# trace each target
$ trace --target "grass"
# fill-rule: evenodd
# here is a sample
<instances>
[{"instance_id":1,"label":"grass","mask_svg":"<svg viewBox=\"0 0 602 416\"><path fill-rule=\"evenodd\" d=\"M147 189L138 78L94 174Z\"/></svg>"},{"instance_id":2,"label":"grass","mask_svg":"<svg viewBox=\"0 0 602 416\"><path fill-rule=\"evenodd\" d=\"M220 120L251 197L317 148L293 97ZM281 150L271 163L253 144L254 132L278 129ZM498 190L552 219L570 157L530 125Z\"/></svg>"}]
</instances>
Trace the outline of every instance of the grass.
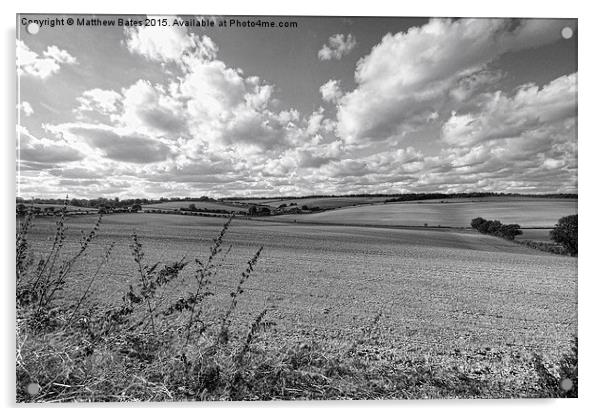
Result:
<instances>
[{"instance_id":1,"label":"grass","mask_svg":"<svg viewBox=\"0 0 602 416\"><path fill-rule=\"evenodd\" d=\"M576 328L560 325L574 310L574 279L560 276L574 273L574 259L535 254L525 248L484 236L438 231L377 230L348 227L325 227L318 234L315 227L235 221L221 228L221 220L141 214L109 216L94 224L89 217L61 217L56 224L47 218L25 219L17 235L17 398L19 402L322 399L366 399L468 397L543 397L567 395L558 389L559 379L570 373L572 362L553 351L571 353L569 341ZM558 272L557 276L541 276L542 269ZM550 300L558 303L557 310L546 310ZM41 387L34 395L26 391L30 385Z\"/></svg>"},{"instance_id":2,"label":"grass","mask_svg":"<svg viewBox=\"0 0 602 416\"><path fill-rule=\"evenodd\" d=\"M552 241L550 236L550 232L553 228L549 228L529 229L521 228L523 234L516 236L515 241L522 241L527 240L534 241L551 243Z\"/></svg>"}]
</instances>

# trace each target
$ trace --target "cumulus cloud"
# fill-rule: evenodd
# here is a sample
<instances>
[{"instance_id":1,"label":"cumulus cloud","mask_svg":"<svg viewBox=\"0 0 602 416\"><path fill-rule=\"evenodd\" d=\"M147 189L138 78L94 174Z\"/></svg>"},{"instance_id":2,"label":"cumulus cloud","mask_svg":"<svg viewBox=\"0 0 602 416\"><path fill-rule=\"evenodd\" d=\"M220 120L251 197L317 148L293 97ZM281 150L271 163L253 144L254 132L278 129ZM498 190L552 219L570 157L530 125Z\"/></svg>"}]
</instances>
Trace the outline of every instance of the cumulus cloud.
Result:
<instances>
[{"instance_id":1,"label":"cumulus cloud","mask_svg":"<svg viewBox=\"0 0 602 416\"><path fill-rule=\"evenodd\" d=\"M194 138L190 144L198 149L205 146L215 150L227 147L246 153L250 151L262 151L287 147L293 143L296 132L295 123L299 116L295 110L282 112L276 111L273 105L273 86L262 83L256 76L246 77L241 70L228 67L221 60L201 61L189 68L181 79L177 91L180 100L184 101L190 135Z\"/></svg>"},{"instance_id":2,"label":"cumulus cloud","mask_svg":"<svg viewBox=\"0 0 602 416\"><path fill-rule=\"evenodd\" d=\"M117 111L119 102L122 98L121 94L112 90L105 90L96 88L90 90L84 91L81 96L77 98L79 105L76 111L80 112L87 111L96 111L105 114L113 113Z\"/></svg>"},{"instance_id":3,"label":"cumulus cloud","mask_svg":"<svg viewBox=\"0 0 602 416\"><path fill-rule=\"evenodd\" d=\"M51 59L60 64L74 64L78 61L66 51L61 49L53 45L48 47L44 53L43 52L44 57Z\"/></svg>"},{"instance_id":4,"label":"cumulus cloud","mask_svg":"<svg viewBox=\"0 0 602 416\"><path fill-rule=\"evenodd\" d=\"M488 64L504 53L519 49L540 46L560 39L560 20L460 19L433 19L421 27L414 27L405 32L386 35L356 66L355 77L358 87L341 97L338 115L338 131L341 137L350 142L360 142L364 140L382 140L412 128L414 124L435 111L440 113L445 106L449 106L449 98L460 100L475 92L478 86L495 81L499 75L487 69Z\"/></svg>"},{"instance_id":5,"label":"cumulus cloud","mask_svg":"<svg viewBox=\"0 0 602 416\"><path fill-rule=\"evenodd\" d=\"M214 195L235 194L405 192L457 192L474 190L548 192L574 190L576 179L576 73L561 77L545 85L526 84L509 91L497 91L506 75L493 64L501 54L552 42L560 37L559 24L567 21L487 19L434 19L423 26L384 36L355 66L355 88L343 92L339 81L331 78L318 89L324 102L336 104L304 114L293 108L284 108L278 96L278 87L217 59L217 46L210 38L187 32L186 28L127 28L124 44L132 53L170 67L160 68L164 77L148 77L113 90L94 88L85 90L77 100L79 122L45 126L56 140L26 138L26 158L20 168L41 169L53 180L41 178L40 190L61 186L88 192L118 192L154 195L189 195L192 190ZM330 39L319 59L342 59L356 44L352 35L337 34ZM37 59L49 59L61 66L69 61L59 50L50 49ZM113 179L109 186L96 181L104 175ZM47 160L41 153L48 150Z\"/></svg>"},{"instance_id":6,"label":"cumulus cloud","mask_svg":"<svg viewBox=\"0 0 602 416\"><path fill-rule=\"evenodd\" d=\"M160 141L138 133L131 133L121 132L111 127L96 124L74 123L61 124L63 125L49 126L46 128L52 132L60 135L72 143L86 143L91 149L99 151L103 157L115 161L134 163L139 164L159 162L163 161L172 156L170 147Z\"/></svg>"},{"instance_id":7,"label":"cumulus cloud","mask_svg":"<svg viewBox=\"0 0 602 416\"><path fill-rule=\"evenodd\" d=\"M17 109L20 111L22 111L24 115L28 117L32 115L34 112L34 111L30 103L26 101L23 101L17 105Z\"/></svg>"},{"instance_id":8,"label":"cumulus cloud","mask_svg":"<svg viewBox=\"0 0 602 416\"><path fill-rule=\"evenodd\" d=\"M331 102L335 103L339 101L343 94L340 88L340 80L330 80L324 84L320 88L320 92L323 100L327 102Z\"/></svg>"},{"instance_id":9,"label":"cumulus cloud","mask_svg":"<svg viewBox=\"0 0 602 416\"><path fill-rule=\"evenodd\" d=\"M174 139L184 130L186 122L183 112L183 103L179 101L168 93L162 85L153 85L149 82L145 80L139 80L128 88L124 88L122 92L123 98L122 104L123 108L123 114L113 118L118 120L124 125L133 130L142 131L147 134L151 134L157 132L170 135Z\"/></svg>"},{"instance_id":10,"label":"cumulus cloud","mask_svg":"<svg viewBox=\"0 0 602 416\"><path fill-rule=\"evenodd\" d=\"M42 56L32 50L21 40L16 40L16 58L17 73L20 75L28 75L43 79L47 78L51 75L57 73L63 64L76 64L77 60L65 50L60 49L55 45L50 46L43 52Z\"/></svg>"},{"instance_id":11,"label":"cumulus cloud","mask_svg":"<svg viewBox=\"0 0 602 416\"><path fill-rule=\"evenodd\" d=\"M176 62L181 64L188 63L195 59L205 59L210 60L216 57L217 47L213 41L207 36L200 37L194 33L189 33L185 27L168 25L167 27L159 26L149 26L126 28L125 33L126 37L125 44L130 52L142 55L149 60L161 62L165 63L170 62ZM166 18L171 22L174 17L154 16L151 17L159 19Z\"/></svg>"},{"instance_id":12,"label":"cumulus cloud","mask_svg":"<svg viewBox=\"0 0 602 416\"><path fill-rule=\"evenodd\" d=\"M119 92L99 89L86 90L79 98L79 112L87 112L87 122L48 126L49 131L74 143L86 143L97 164L105 160L138 163L161 163L159 168L147 167L135 171L137 177L149 180L171 180L176 183L187 182L219 183L217 175L244 182L250 180L250 172L257 166L266 166L266 162L305 140L306 134L302 127L306 122L295 109L276 110L273 87L255 76L246 76L242 70L230 67L216 59L211 59L195 50L197 45L185 51L187 61L179 67L180 75L169 75L163 84L154 84L142 78ZM240 173L227 175L218 165ZM169 58L169 54L164 50L157 58ZM99 119L100 115L107 117L113 127L108 127L106 119ZM216 161L212 161L216 155L223 155ZM317 125L316 133L324 127Z\"/></svg>"},{"instance_id":13,"label":"cumulus cloud","mask_svg":"<svg viewBox=\"0 0 602 416\"><path fill-rule=\"evenodd\" d=\"M442 126L442 140L451 145L466 146L489 140L519 137L530 131L559 122L571 117L576 117L577 103L577 82L576 74L571 74L556 79L541 88L536 85L530 84L520 86L512 98L499 91L494 93L484 94L483 102L479 113L455 114Z\"/></svg>"},{"instance_id":14,"label":"cumulus cloud","mask_svg":"<svg viewBox=\"0 0 602 416\"><path fill-rule=\"evenodd\" d=\"M47 166L53 166L57 164L82 160L85 156L76 149L72 148L68 143L62 140L53 140L46 138L38 138L34 136L24 126L17 126L18 139L18 161L34 162L43 163Z\"/></svg>"},{"instance_id":15,"label":"cumulus cloud","mask_svg":"<svg viewBox=\"0 0 602 416\"><path fill-rule=\"evenodd\" d=\"M318 53L319 60L329 60L333 59L340 60L344 56L351 52L357 44L355 37L351 34L347 34L346 38L344 34L335 34L330 37L327 44L324 44Z\"/></svg>"}]
</instances>

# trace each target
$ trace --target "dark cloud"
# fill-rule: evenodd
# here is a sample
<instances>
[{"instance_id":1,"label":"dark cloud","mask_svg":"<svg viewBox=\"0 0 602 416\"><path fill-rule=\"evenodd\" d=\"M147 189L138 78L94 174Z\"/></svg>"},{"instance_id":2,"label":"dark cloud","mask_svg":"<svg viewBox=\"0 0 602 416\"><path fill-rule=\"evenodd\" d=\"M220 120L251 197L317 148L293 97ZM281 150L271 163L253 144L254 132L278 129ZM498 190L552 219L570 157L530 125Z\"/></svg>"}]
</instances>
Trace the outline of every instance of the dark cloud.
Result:
<instances>
[{"instance_id":1,"label":"dark cloud","mask_svg":"<svg viewBox=\"0 0 602 416\"><path fill-rule=\"evenodd\" d=\"M82 160L84 156L81 152L74 148L64 141L57 141L44 138L40 139L30 134L26 128L19 126L17 128L19 139L17 156L23 161L42 163L49 165L53 167L57 164Z\"/></svg>"},{"instance_id":2,"label":"dark cloud","mask_svg":"<svg viewBox=\"0 0 602 416\"><path fill-rule=\"evenodd\" d=\"M82 160L85 157L77 150L64 145L46 146L37 144L29 148L26 147L21 149L20 154L22 160L26 161L41 162L51 164L55 164L76 161Z\"/></svg>"},{"instance_id":3,"label":"dark cloud","mask_svg":"<svg viewBox=\"0 0 602 416\"><path fill-rule=\"evenodd\" d=\"M89 127L72 127L68 130L73 134L81 138L91 146L101 150L107 158L118 161L136 163L150 163L163 161L169 158L171 154L169 147L157 140L145 136L127 135L120 135L111 130Z\"/></svg>"}]
</instances>

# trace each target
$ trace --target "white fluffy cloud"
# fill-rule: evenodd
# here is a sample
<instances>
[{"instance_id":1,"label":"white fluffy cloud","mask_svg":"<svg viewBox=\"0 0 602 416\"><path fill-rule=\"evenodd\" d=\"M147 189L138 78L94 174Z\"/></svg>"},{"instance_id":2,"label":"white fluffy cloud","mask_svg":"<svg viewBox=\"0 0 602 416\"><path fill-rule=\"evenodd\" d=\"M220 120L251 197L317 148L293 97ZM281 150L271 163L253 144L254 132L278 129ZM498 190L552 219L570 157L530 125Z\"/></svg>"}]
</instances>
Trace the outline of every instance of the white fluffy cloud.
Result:
<instances>
[{"instance_id":1,"label":"white fluffy cloud","mask_svg":"<svg viewBox=\"0 0 602 416\"><path fill-rule=\"evenodd\" d=\"M30 75L39 78L44 79L58 72L63 64L76 64L77 60L65 50L61 50L56 46L50 46L43 52L42 57L33 51L21 40L16 40L16 58L17 73L20 75Z\"/></svg>"},{"instance_id":2,"label":"white fluffy cloud","mask_svg":"<svg viewBox=\"0 0 602 416\"><path fill-rule=\"evenodd\" d=\"M516 21L505 19L433 19L425 25L394 34L389 34L364 57L357 64L355 76L358 87L341 97L338 115L338 132L347 142L361 142L365 140L382 140L412 128L415 123L423 123L426 117L448 105L449 98L464 99L478 90L478 86L499 79L497 74L488 70L487 65L502 54L509 51L538 46L560 39L560 29L565 22L557 20L532 20Z\"/></svg>"},{"instance_id":3,"label":"white fluffy cloud","mask_svg":"<svg viewBox=\"0 0 602 416\"><path fill-rule=\"evenodd\" d=\"M320 92L323 100L327 102L331 102L335 103L339 101L343 94L340 87L340 80L330 80L324 84L320 88Z\"/></svg>"},{"instance_id":4,"label":"white fluffy cloud","mask_svg":"<svg viewBox=\"0 0 602 416\"><path fill-rule=\"evenodd\" d=\"M171 182L175 194L183 192L177 184L191 183L209 186L224 186L235 183L243 189L251 189L254 183L276 172L271 161L283 166L290 162L312 164L315 150L308 147L294 159L288 160L288 151L310 141L304 127L308 122L295 109L277 110L273 96L275 88L255 76L245 76L242 70L229 67L223 62L198 50L202 45L192 40L184 50L184 58L177 67L177 74L169 74L164 84L155 84L142 79L117 91L97 89L85 90L78 99L82 122L45 126L47 130L86 154L86 162L81 168L113 170L113 175L134 175L138 182ZM143 46L139 41L152 42L148 36L139 36L130 30L128 39L137 39L132 45L132 53L143 53L147 58L167 63L178 55L166 46ZM327 130L320 119L314 129L314 135ZM55 172L61 176L64 168ZM205 44L214 44L209 38Z\"/></svg>"},{"instance_id":5,"label":"white fluffy cloud","mask_svg":"<svg viewBox=\"0 0 602 416\"><path fill-rule=\"evenodd\" d=\"M150 60L166 63L169 62L176 62L183 64L190 61L190 59L213 59L217 52L217 47L210 38L206 36L200 37L193 33L189 33L185 27L168 25L167 27L157 26L150 26L127 28L125 30L126 38L125 43L130 52L139 54ZM159 19L166 18L171 23L174 17L152 16L154 18Z\"/></svg>"},{"instance_id":6,"label":"white fluffy cloud","mask_svg":"<svg viewBox=\"0 0 602 416\"><path fill-rule=\"evenodd\" d=\"M344 56L350 53L357 44L355 37L351 34L347 34L346 38L344 34L335 34L330 37L327 44L324 44L318 53L319 60L329 60L333 59L340 60Z\"/></svg>"},{"instance_id":7,"label":"white fluffy cloud","mask_svg":"<svg viewBox=\"0 0 602 416\"><path fill-rule=\"evenodd\" d=\"M66 50L61 49L53 45L48 47L44 53L43 52L44 57L51 59L60 64L74 64L77 62L75 58L69 54Z\"/></svg>"},{"instance_id":8,"label":"white fluffy cloud","mask_svg":"<svg viewBox=\"0 0 602 416\"><path fill-rule=\"evenodd\" d=\"M108 114L117 111L119 102L122 98L121 94L112 90L105 90L96 88L90 90L84 91L80 97L78 97L79 107L75 110L79 112L86 111L97 111L103 114Z\"/></svg>"},{"instance_id":9,"label":"white fluffy cloud","mask_svg":"<svg viewBox=\"0 0 602 416\"><path fill-rule=\"evenodd\" d=\"M31 105L28 101L23 101L17 105L17 109L20 111L22 111L24 115L28 117L32 115L34 112L34 111Z\"/></svg>"},{"instance_id":10,"label":"white fluffy cloud","mask_svg":"<svg viewBox=\"0 0 602 416\"><path fill-rule=\"evenodd\" d=\"M511 91L497 91L505 74L492 63L503 53L553 42L560 37L559 20L463 19L459 20L433 19L424 26L385 36L355 67L356 88L344 92L338 79L329 79L319 89L322 100L333 104L304 115L294 108L284 109L278 99L278 88L219 59L214 41L188 32L183 28L136 28L126 30L124 43L131 53L163 65L164 78L141 79L115 90L86 89L77 100L79 122L45 126L55 140L25 137L24 167L40 170L54 182L44 182L47 190L57 186L71 189L141 195L238 194L299 194L362 192L455 192L475 190L556 192L573 190L576 183L576 74L565 75L545 85L525 84ZM319 59L340 59L356 45L353 36L333 35ZM59 49L50 48L36 59L48 59L60 66L70 61ZM99 181L99 172L112 178L105 188ZM28 112L23 102L20 111ZM428 142L423 150L420 140Z\"/></svg>"},{"instance_id":11,"label":"white fluffy cloud","mask_svg":"<svg viewBox=\"0 0 602 416\"><path fill-rule=\"evenodd\" d=\"M571 74L554 80L541 88L532 84L522 85L512 98L499 91L492 93L484 94L482 99L483 103L478 113L454 114L444 125L442 129L442 138L446 143L458 146L470 146L483 141L519 137L532 131L561 122L568 118L576 118L577 102L577 74Z\"/></svg>"},{"instance_id":12,"label":"white fluffy cloud","mask_svg":"<svg viewBox=\"0 0 602 416\"><path fill-rule=\"evenodd\" d=\"M122 102L123 110L122 114L113 118L132 130L140 131L150 135L156 133L166 135L175 140L185 130L186 124L183 112L183 104L169 94L162 85L153 85L149 82L144 80L139 80L129 87L122 90L123 100Z\"/></svg>"}]
</instances>

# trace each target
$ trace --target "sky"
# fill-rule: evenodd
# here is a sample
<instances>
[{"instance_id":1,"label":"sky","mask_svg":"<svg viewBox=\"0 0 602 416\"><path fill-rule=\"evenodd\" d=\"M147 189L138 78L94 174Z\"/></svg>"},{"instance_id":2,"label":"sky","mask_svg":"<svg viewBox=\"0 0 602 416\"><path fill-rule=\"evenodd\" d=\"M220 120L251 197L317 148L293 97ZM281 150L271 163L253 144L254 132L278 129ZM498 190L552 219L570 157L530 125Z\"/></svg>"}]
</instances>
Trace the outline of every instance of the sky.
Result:
<instances>
[{"instance_id":1,"label":"sky","mask_svg":"<svg viewBox=\"0 0 602 416\"><path fill-rule=\"evenodd\" d=\"M166 27L42 26L37 34L27 33L21 19L68 18L130 19L144 20L145 16L50 16L22 15L17 17L17 194L23 197L201 197L430 192L501 192L538 193L577 192L577 22L573 19L504 19L316 17L262 17L276 23L274 28L214 27L188 27L172 24L190 20L191 16L152 16L167 19ZM216 23L234 18L245 22L249 17L195 16ZM572 37L561 36L566 27L572 30ZM296 27L277 27L295 21Z\"/></svg>"}]
</instances>

